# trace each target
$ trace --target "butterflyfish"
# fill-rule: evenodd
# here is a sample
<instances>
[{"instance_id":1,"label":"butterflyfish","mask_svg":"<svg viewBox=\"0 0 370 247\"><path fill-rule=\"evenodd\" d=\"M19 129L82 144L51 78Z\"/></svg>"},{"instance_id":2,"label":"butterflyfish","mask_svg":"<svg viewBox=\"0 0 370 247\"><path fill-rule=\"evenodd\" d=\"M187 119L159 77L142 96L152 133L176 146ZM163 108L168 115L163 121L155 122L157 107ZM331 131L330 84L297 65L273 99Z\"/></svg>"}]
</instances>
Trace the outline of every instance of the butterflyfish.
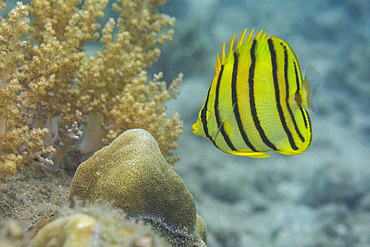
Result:
<instances>
[{"instance_id":1,"label":"butterflyfish","mask_svg":"<svg viewBox=\"0 0 370 247\"><path fill-rule=\"evenodd\" d=\"M301 154L310 146L312 139L312 127L310 117L306 109L315 110L311 95L321 82L320 74L314 67L308 66L305 78L303 78L298 58L291 47L282 39L268 35L261 30L252 38L254 29L245 37L248 29L245 29L234 48L235 33L231 40L227 57L225 51L225 43L223 43L221 58L217 55L215 66L216 73L210 86L204 103L199 113L199 117L193 126L193 133L208 139L220 150L228 154L260 158L269 157L268 151L273 151L285 155L294 155Z\"/></svg>"}]
</instances>

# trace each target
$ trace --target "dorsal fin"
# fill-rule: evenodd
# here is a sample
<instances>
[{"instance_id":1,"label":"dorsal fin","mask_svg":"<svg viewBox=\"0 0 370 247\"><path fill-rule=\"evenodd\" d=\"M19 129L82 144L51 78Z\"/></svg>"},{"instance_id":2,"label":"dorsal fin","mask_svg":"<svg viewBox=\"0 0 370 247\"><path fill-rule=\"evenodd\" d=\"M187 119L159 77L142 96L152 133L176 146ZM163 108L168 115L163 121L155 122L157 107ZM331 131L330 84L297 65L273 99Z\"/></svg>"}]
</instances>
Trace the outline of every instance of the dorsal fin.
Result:
<instances>
[{"instance_id":1,"label":"dorsal fin","mask_svg":"<svg viewBox=\"0 0 370 247\"><path fill-rule=\"evenodd\" d=\"M305 76L304 83L306 88L307 94L307 105L312 111L316 112L316 109L313 102L313 94L316 89L316 88L320 86L322 82L322 79L320 73L311 65L310 64L307 68Z\"/></svg>"},{"instance_id":2,"label":"dorsal fin","mask_svg":"<svg viewBox=\"0 0 370 247\"><path fill-rule=\"evenodd\" d=\"M254 27L247 37L245 42L250 42L252 39L253 34L254 30Z\"/></svg>"},{"instance_id":3,"label":"dorsal fin","mask_svg":"<svg viewBox=\"0 0 370 247\"><path fill-rule=\"evenodd\" d=\"M228 57L234 53L233 47L234 45L235 33L234 33L230 42L229 47Z\"/></svg>"},{"instance_id":4,"label":"dorsal fin","mask_svg":"<svg viewBox=\"0 0 370 247\"><path fill-rule=\"evenodd\" d=\"M219 54L217 53L216 63L215 64L215 68L216 72L220 71L221 69L221 64Z\"/></svg>"},{"instance_id":5,"label":"dorsal fin","mask_svg":"<svg viewBox=\"0 0 370 247\"><path fill-rule=\"evenodd\" d=\"M253 34L254 30L254 27L248 35L244 42L244 39L247 31L247 27L243 32L238 41L235 49L234 51L234 46L235 32L233 35L230 42L229 47L228 54L226 57L225 46L225 41L223 44L221 54L221 58L220 60L218 53L217 55L217 59L215 65L215 69L217 73L221 68L221 65L225 63L227 58L228 57L232 54L246 42L248 42L252 41ZM253 40L266 37L267 33L262 31L264 30L260 30L256 35ZM269 38L270 36L269 34L267 37Z\"/></svg>"},{"instance_id":6,"label":"dorsal fin","mask_svg":"<svg viewBox=\"0 0 370 247\"><path fill-rule=\"evenodd\" d=\"M225 42L224 42L222 47L221 56L221 64L225 64L224 63L226 59L225 50Z\"/></svg>"},{"instance_id":7,"label":"dorsal fin","mask_svg":"<svg viewBox=\"0 0 370 247\"><path fill-rule=\"evenodd\" d=\"M243 45L243 43L247 30L247 28L246 28L240 37L237 44L236 49L236 50Z\"/></svg>"},{"instance_id":8,"label":"dorsal fin","mask_svg":"<svg viewBox=\"0 0 370 247\"><path fill-rule=\"evenodd\" d=\"M254 38L254 40L255 40L259 39L263 32L263 30L260 30L256 35Z\"/></svg>"}]
</instances>

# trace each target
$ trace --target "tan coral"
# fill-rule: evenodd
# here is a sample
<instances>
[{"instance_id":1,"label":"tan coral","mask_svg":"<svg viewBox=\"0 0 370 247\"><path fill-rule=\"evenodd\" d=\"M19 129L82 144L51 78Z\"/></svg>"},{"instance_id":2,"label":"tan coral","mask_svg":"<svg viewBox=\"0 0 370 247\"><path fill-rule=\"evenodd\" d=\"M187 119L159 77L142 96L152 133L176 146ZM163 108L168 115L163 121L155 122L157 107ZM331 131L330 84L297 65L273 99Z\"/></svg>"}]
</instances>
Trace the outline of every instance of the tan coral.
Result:
<instances>
[{"instance_id":1,"label":"tan coral","mask_svg":"<svg viewBox=\"0 0 370 247\"><path fill-rule=\"evenodd\" d=\"M177 150L177 141L182 131L183 124L180 118L179 114L175 113L169 120L165 112L166 108L164 105L165 101L175 98L178 93L177 88L181 82L182 78L182 74L175 80L174 80L167 91L166 86L166 82L160 81L163 75L161 72L155 76L154 80L146 84L146 72L140 73L139 79L134 79L125 89L122 95L113 99L113 108L110 113L110 118L115 120L112 124L113 128L107 135L108 140L112 140L127 129L136 128L141 128L150 132L157 142L168 163L172 165L180 158L178 156L174 156L171 150Z\"/></svg>"},{"instance_id":2,"label":"tan coral","mask_svg":"<svg viewBox=\"0 0 370 247\"><path fill-rule=\"evenodd\" d=\"M129 215L135 217L158 220L165 222L169 227L180 228L186 227L189 231L193 231L195 227L196 217L196 209L194 200L181 179L166 162L165 158L163 157L155 140L147 131L140 129L132 129L124 132L108 146L98 151L89 159L80 165L75 174L72 184L69 198L69 202L73 204L73 200L76 199L89 203L98 203L111 202L114 206L122 209Z\"/></svg>"},{"instance_id":3,"label":"tan coral","mask_svg":"<svg viewBox=\"0 0 370 247\"><path fill-rule=\"evenodd\" d=\"M22 227L20 223L13 219L10 219L6 220L2 220L0 226L0 246L3 247L22 247L26 246L26 236L24 228Z\"/></svg>"},{"instance_id":4,"label":"tan coral","mask_svg":"<svg viewBox=\"0 0 370 247\"><path fill-rule=\"evenodd\" d=\"M66 212L64 208L56 215L54 219L38 230L36 235L31 239L30 247L56 246L83 247L95 246L116 247L167 247L169 246L163 237L160 237L158 233L153 232L153 230L142 222L137 222L128 220L122 211L113 209L109 205L99 206L96 205L88 207L69 209Z\"/></svg>"},{"instance_id":5,"label":"tan coral","mask_svg":"<svg viewBox=\"0 0 370 247\"><path fill-rule=\"evenodd\" d=\"M15 175L16 173L17 167L15 163L16 162L10 161L12 160L8 160L4 162L0 162L0 181L6 181L6 175Z\"/></svg>"},{"instance_id":6,"label":"tan coral","mask_svg":"<svg viewBox=\"0 0 370 247\"><path fill-rule=\"evenodd\" d=\"M25 99L25 95L21 93L24 87L21 82L26 79L27 64L25 56L27 42L21 38L29 31L28 8L19 2L15 8L9 12L8 18L2 18L0 28L0 125L0 163L7 164L5 163L12 162L18 166L23 163L30 163L37 159L42 163L48 164L50 162L43 156L48 155L54 151L52 147L48 148L44 147L43 139L48 130L44 128L29 128L32 117L29 113L29 109L25 109L23 104ZM4 7L4 2L1 7Z\"/></svg>"},{"instance_id":7,"label":"tan coral","mask_svg":"<svg viewBox=\"0 0 370 247\"><path fill-rule=\"evenodd\" d=\"M203 219L198 213L196 216L196 232L200 238L203 242L203 243L207 244L207 230L206 223Z\"/></svg>"},{"instance_id":8,"label":"tan coral","mask_svg":"<svg viewBox=\"0 0 370 247\"><path fill-rule=\"evenodd\" d=\"M99 41L103 44L103 49L87 59L84 45L86 41L93 41L99 37L99 28L98 19L103 17L108 0L85 0L82 5L80 0L31 0L29 6L18 3L16 7L9 12L8 18L1 18L0 33L0 162L13 161L18 167L36 162L49 167L59 162L68 148L80 139L83 128L87 126L80 150L83 155L89 155L108 144L123 131L132 128L145 127L157 138L162 153L172 165L178 158L170 151L177 148L176 142L182 130L182 122L177 114L170 119L166 116L163 102L176 97L182 76L175 80L167 89L164 82L159 82L160 76L151 82L147 79L145 69L158 59L160 52L158 46L163 45L164 41L172 39L173 29L165 29L166 26L173 26L175 19L159 13L157 7L164 4L166 0L118 0L112 7L118 13L119 19L110 19L102 31L103 35ZM34 17L30 26L29 11ZM135 109L143 109L137 116ZM131 102L135 100L135 107L131 108ZM1 1L0 9L6 5ZM149 123L146 127L141 123Z\"/></svg>"},{"instance_id":9,"label":"tan coral","mask_svg":"<svg viewBox=\"0 0 370 247\"><path fill-rule=\"evenodd\" d=\"M176 143L182 131L182 122L177 114L168 119L165 113L166 107L162 104L168 100L176 98L179 91L176 87L182 82L182 74L171 83L167 90L166 83L160 81L163 74L159 73L149 84L145 69L158 59L160 52L158 45L163 45L164 41L172 39L173 29L163 30L165 26L174 26L175 19L158 12L157 7L163 4L167 1L159 0L146 1L140 0L119 0L112 5L114 10L120 16L117 22L111 17L103 29L100 41L105 48L88 59L88 66L81 68L77 82L81 89L81 99L88 115L86 136L80 147L80 151L84 154L90 154L110 143L125 130L135 128L143 128L150 132L157 140L162 153L169 163L173 164L179 159L170 152L178 147ZM117 30L117 34L112 34L113 29Z\"/></svg>"},{"instance_id":10,"label":"tan coral","mask_svg":"<svg viewBox=\"0 0 370 247\"><path fill-rule=\"evenodd\" d=\"M97 223L93 217L87 215L81 214L77 214L67 217L62 217L53 221L42 228L31 242L29 246L32 247L61 246L80 247L87 247L92 245L92 241L94 236L94 229Z\"/></svg>"}]
</instances>

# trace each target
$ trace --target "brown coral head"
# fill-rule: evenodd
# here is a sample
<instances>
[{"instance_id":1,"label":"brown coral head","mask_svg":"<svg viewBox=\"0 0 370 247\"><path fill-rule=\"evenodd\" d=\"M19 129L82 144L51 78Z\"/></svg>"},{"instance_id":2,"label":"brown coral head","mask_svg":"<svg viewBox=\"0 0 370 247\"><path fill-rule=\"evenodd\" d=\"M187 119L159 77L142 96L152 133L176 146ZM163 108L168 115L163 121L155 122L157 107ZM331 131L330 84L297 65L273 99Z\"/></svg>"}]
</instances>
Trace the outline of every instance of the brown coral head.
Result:
<instances>
[{"instance_id":1,"label":"brown coral head","mask_svg":"<svg viewBox=\"0 0 370 247\"><path fill-rule=\"evenodd\" d=\"M111 202L114 207L121 208L129 215L133 217L146 218L149 216L156 218L160 217L166 223L176 228L181 228L185 227L192 232L195 228L196 216L196 206L193 198L181 179L166 162L155 140L150 133L142 129L132 129L126 131L116 138L110 145L105 147L98 151L91 157L80 165L77 170L73 179L69 200L72 206L74 198L89 203L96 203Z\"/></svg>"}]
</instances>

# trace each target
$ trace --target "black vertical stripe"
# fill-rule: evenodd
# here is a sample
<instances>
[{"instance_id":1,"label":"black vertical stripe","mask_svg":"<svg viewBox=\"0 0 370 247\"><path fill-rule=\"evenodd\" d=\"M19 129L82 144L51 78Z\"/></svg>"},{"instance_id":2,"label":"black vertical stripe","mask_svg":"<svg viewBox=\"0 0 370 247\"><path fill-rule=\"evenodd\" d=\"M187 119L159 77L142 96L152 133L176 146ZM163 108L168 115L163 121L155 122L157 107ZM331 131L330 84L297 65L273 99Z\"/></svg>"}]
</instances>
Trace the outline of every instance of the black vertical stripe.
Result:
<instances>
[{"instance_id":1,"label":"black vertical stripe","mask_svg":"<svg viewBox=\"0 0 370 247\"><path fill-rule=\"evenodd\" d=\"M277 108L282 126L287 135L290 144L293 150L297 150L298 148L295 143L292 135L287 125L282 108L281 104L280 103L280 94L278 82L277 72L277 68L276 53L274 47L272 39L268 39L268 43L271 56L272 72L274 84L275 94L275 96Z\"/></svg>"},{"instance_id":2,"label":"black vertical stripe","mask_svg":"<svg viewBox=\"0 0 370 247\"><path fill-rule=\"evenodd\" d=\"M251 143L245 131L242 123L240 114L239 109L237 94L237 80L238 60L238 56L237 52L234 52L234 62L232 76L231 91L232 89L232 104L234 107L234 113L237 123L239 131L245 143L252 151L257 152L255 148Z\"/></svg>"},{"instance_id":3,"label":"black vertical stripe","mask_svg":"<svg viewBox=\"0 0 370 247\"><path fill-rule=\"evenodd\" d=\"M201 112L201 119L203 127L204 132L207 138L218 148L218 147L215 142L209 134L208 129L207 116L207 112L209 97L210 92L211 88L211 86L208 91L205 103L203 108ZM222 73L221 71L220 73Z\"/></svg>"},{"instance_id":4,"label":"black vertical stripe","mask_svg":"<svg viewBox=\"0 0 370 247\"><path fill-rule=\"evenodd\" d=\"M303 107L300 107L300 112L301 110L302 117L304 121L305 127L307 130L308 126L305 114L304 115Z\"/></svg>"},{"instance_id":5,"label":"black vertical stripe","mask_svg":"<svg viewBox=\"0 0 370 247\"><path fill-rule=\"evenodd\" d=\"M311 133L310 138L308 144L309 146L312 140L312 126L311 122L310 117L306 109L302 107L301 108L302 115L307 116L308 121L309 133Z\"/></svg>"},{"instance_id":6,"label":"black vertical stripe","mask_svg":"<svg viewBox=\"0 0 370 247\"><path fill-rule=\"evenodd\" d=\"M296 94L298 93L299 95L300 85L298 71L296 63L294 62L295 71L296 79L297 86L297 90ZM303 120L304 120L305 127L307 130L308 126L307 120L306 118L301 105L299 106L301 111Z\"/></svg>"},{"instance_id":7,"label":"black vertical stripe","mask_svg":"<svg viewBox=\"0 0 370 247\"><path fill-rule=\"evenodd\" d=\"M256 105L255 101L254 92L254 77L256 62L256 57L255 52L257 40L253 40L252 46L250 52L251 60L251 64L249 70L249 76L248 81L250 90L249 91L250 104L252 117L256 128L257 129L262 140L265 144L273 150L276 151L277 149L275 145L268 139L263 129L262 129L260 121L257 115Z\"/></svg>"},{"instance_id":8,"label":"black vertical stripe","mask_svg":"<svg viewBox=\"0 0 370 247\"><path fill-rule=\"evenodd\" d=\"M221 69L217 82L216 88L215 101L214 108L217 125L224 139L228 146L231 150L236 151L236 149L232 142L231 141L224 128L223 124L221 120L219 108L219 93L220 85L222 77L222 74L224 66L223 64L221 67Z\"/></svg>"},{"instance_id":9,"label":"black vertical stripe","mask_svg":"<svg viewBox=\"0 0 370 247\"><path fill-rule=\"evenodd\" d=\"M294 126L295 130L297 133L302 142L305 142L305 140L298 128L294 115L291 108L289 104L289 90L288 71L288 55L287 51L286 46L283 45L283 43L281 43L284 49L284 73L286 89L286 99L285 97L286 102L286 106L290 115L292 121Z\"/></svg>"},{"instance_id":10,"label":"black vertical stripe","mask_svg":"<svg viewBox=\"0 0 370 247\"><path fill-rule=\"evenodd\" d=\"M309 145L312 141L312 126L311 122L310 117L306 109L302 108L302 110L306 113L308 120L309 130L311 134L310 136Z\"/></svg>"},{"instance_id":11,"label":"black vertical stripe","mask_svg":"<svg viewBox=\"0 0 370 247\"><path fill-rule=\"evenodd\" d=\"M295 73L296 77L297 91L296 93L298 93L300 89L300 84L298 71L297 66L295 62L296 61L293 62L294 64Z\"/></svg>"}]
</instances>

